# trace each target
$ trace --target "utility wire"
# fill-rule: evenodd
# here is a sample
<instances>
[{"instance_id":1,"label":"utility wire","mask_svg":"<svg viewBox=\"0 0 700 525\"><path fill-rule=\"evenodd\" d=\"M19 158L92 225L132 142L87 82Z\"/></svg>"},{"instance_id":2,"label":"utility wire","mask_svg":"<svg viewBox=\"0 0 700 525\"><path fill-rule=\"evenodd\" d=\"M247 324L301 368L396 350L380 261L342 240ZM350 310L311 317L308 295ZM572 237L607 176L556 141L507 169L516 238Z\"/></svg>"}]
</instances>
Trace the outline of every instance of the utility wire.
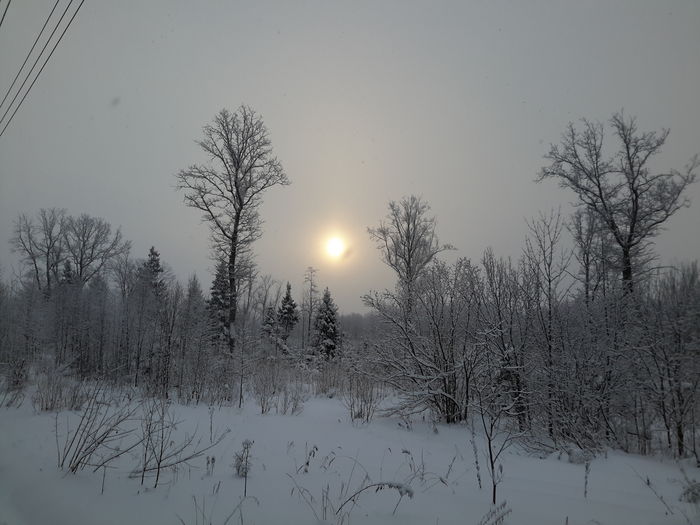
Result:
<instances>
[{"instance_id":1,"label":"utility wire","mask_svg":"<svg viewBox=\"0 0 700 525\"><path fill-rule=\"evenodd\" d=\"M70 0L63 12L58 22L54 28L36 59L30 70L27 74L19 89L13 98L8 107L0 118L0 126L26 83L29 79L45 50L62 21L74 0ZM1 137L5 130L21 105L39 76L68 28L85 0L83 0L71 18L52 49L36 76L11 115L7 123L0 134Z\"/></svg>"},{"instance_id":2,"label":"utility wire","mask_svg":"<svg viewBox=\"0 0 700 525\"><path fill-rule=\"evenodd\" d=\"M43 33L60 0L56 0L56 1L41 30L37 36L29 52L25 58L23 63L18 72L4 96L0 105L0 109L1 109L20 75Z\"/></svg>"},{"instance_id":3,"label":"utility wire","mask_svg":"<svg viewBox=\"0 0 700 525\"><path fill-rule=\"evenodd\" d=\"M7 12L12 0L8 0L8 2L5 8L1 19L0 20L0 27L2 26L2 22L3 24Z\"/></svg>"},{"instance_id":4,"label":"utility wire","mask_svg":"<svg viewBox=\"0 0 700 525\"><path fill-rule=\"evenodd\" d=\"M0 133L0 138L2 136L29 93L39 77L41 73L53 54L55 50L70 26L81 8L85 0L81 0L81 1L76 10L71 17L67 24L47 58L26 92L5 126Z\"/></svg>"}]
</instances>

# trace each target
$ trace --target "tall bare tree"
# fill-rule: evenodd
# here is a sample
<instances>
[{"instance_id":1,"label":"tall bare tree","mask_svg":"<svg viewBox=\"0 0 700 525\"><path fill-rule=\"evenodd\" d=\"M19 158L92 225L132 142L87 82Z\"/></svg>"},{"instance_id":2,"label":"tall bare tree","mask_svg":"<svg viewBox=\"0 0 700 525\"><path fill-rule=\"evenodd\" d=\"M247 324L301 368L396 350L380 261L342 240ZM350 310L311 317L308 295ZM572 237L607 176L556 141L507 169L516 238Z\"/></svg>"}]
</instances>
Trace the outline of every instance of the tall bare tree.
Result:
<instances>
[{"instance_id":1,"label":"tall bare tree","mask_svg":"<svg viewBox=\"0 0 700 525\"><path fill-rule=\"evenodd\" d=\"M245 259L251 244L261 236L261 221L258 212L263 193L272 186L290 184L281 164L273 154L268 132L260 115L247 106L241 106L235 113L223 109L217 114L212 123L203 128L204 138L197 143L208 156L209 163L193 165L177 173L177 188L185 192L185 204L202 212L204 220L210 224L212 241L215 251L228 262L231 300L228 315L228 349L232 355L235 348L235 327L238 302L238 281L240 262Z\"/></svg>"},{"instance_id":2,"label":"tall bare tree","mask_svg":"<svg viewBox=\"0 0 700 525\"><path fill-rule=\"evenodd\" d=\"M11 241L14 251L19 252L25 264L29 267L38 288L47 295L51 293L53 285L58 281L60 266L63 260L64 240L66 217L65 210L56 208L42 209L37 214L36 219L21 213L14 225L14 235Z\"/></svg>"},{"instance_id":3,"label":"tall bare tree","mask_svg":"<svg viewBox=\"0 0 700 525\"><path fill-rule=\"evenodd\" d=\"M653 237L658 234L664 223L680 209L690 205L684 191L695 179L700 160L696 154L681 172L674 170L659 173L651 172L650 160L660 152L669 134L668 128L658 132L639 132L635 117L627 118L619 111L609 121L619 148L611 157L604 154L605 138L603 123L582 119L582 130L569 123L559 145L552 145L546 157L552 163L541 170L538 181L550 178L557 179L561 186L573 190L582 205L593 211L609 231L620 250L621 275L627 291L632 291L635 271L633 260L646 252Z\"/></svg>"},{"instance_id":4,"label":"tall bare tree","mask_svg":"<svg viewBox=\"0 0 700 525\"><path fill-rule=\"evenodd\" d=\"M78 281L82 284L89 282L95 275L99 274L109 261L121 255L128 253L131 242L123 240L121 231L119 227L112 236L111 225L101 218L93 217L82 213L79 217L67 217L64 230L66 255L71 262Z\"/></svg>"},{"instance_id":5,"label":"tall bare tree","mask_svg":"<svg viewBox=\"0 0 700 525\"><path fill-rule=\"evenodd\" d=\"M412 313L413 297L416 282L420 274L438 253L454 248L447 244L441 245L436 234L436 219L429 216L430 206L419 196L403 197L399 203L393 201L389 203L389 212L378 228L368 228L369 237L375 241L384 262L397 273L400 288L405 295L408 316Z\"/></svg>"},{"instance_id":6,"label":"tall bare tree","mask_svg":"<svg viewBox=\"0 0 700 525\"><path fill-rule=\"evenodd\" d=\"M313 315L317 304L317 282L316 275L319 270L309 265L304 274L304 285L307 286L304 295L302 303L302 327L301 331L302 341L302 347L304 347L304 340L311 344L312 324Z\"/></svg>"}]
</instances>

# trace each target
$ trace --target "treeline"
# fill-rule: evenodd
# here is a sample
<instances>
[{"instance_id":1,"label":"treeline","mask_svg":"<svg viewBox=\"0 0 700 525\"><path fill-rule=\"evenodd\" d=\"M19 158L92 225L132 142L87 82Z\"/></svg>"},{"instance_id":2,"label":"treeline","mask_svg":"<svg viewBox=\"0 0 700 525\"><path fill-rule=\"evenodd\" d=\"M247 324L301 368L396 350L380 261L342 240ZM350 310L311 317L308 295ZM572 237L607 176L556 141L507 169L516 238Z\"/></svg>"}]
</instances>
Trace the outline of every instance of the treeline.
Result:
<instances>
[{"instance_id":1,"label":"treeline","mask_svg":"<svg viewBox=\"0 0 700 525\"><path fill-rule=\"evenodd\" d=\"M104 220L84 215L79 218L85 224L98 224L101 228L87 228L93 233L82 238L93 263L82 262L77 272L72 250L66 249L74 220L61 209L42 210L34 217L20 216L15 225L14 247L23 255L23 275L18 279L0 284L0 357L7 386L16 388L24 384L32 364L53 373L74 374L79 378L104 378L114 383L139 387L150 395L167 396L174 392L181 401L229 402L244 387L249 373L262 358L289 356L292 345L299 354L299 343L288 340L292 333L308 342L303 352L308 358L332 359L341 343L337 309L327 288L320 298L314 281L304 303L304 313L312 318L312 323L299 327L300 313L288 284L283 296L280 283L268 276L258 277L252 267L249 276L237 279L241 294L236 331L240 342L235 353L228 351L226 318L230 300L226 264L219 264L210 289L205 293L195 275L184 286L174 278L153 246L145 259L131 259L128 242L122 242L120 232L110 236L111 228Z\"/></svg>"},{"instance_id":2,"label":"treeline","mask_svg":"<svg viewBox=\"0 0 700 525\"><path fill-rule=\"evenodd\" d=\"M700 286L697 263L662 269L654 266L653 240L669 217L690 204L685 191L695 180L700 159L693 157L683 170L652 171L650 160L661 151L669 132L640 132L635 119L617 112L609 121L612 140L605 140L605 124L583 120L580 126L569 124L559 144L551 146L538 181L553 179L576 196L578 207L571 217L563 219L558 212L542 214L531 223L522 256L517 261L501 258L488 249L477 263L463 257L451 266L439 261L439 254L453 247L439 243L428 205L417 196L390 203L386 219L369 231L385 263L397 273L397 289L365 296L365 301L385 322L384 338L375 343L373 371L402 395L396 410L406 414L428 408L448 423L466 420L472 410L487 436L528 436L540 446L557 447L567 443L591 450L607 445L641 453L664 449L682 457L691 452L697 456L698 387L700 383ZM613 141L617 146L610 155L605 152Z\"/></svg>"},{"instance_id":3,"label":"treeline","mask_svg":"<svg viewBox=\"0 0 700 525\"><path fill-rule=\"evenodd\" d=\"M572 443L584 449L595 449L605 444L642 454L665 448L680 456L697 452L698 386L700 379L700 281L696 262L649 273L633 294L628 293L609 252L587 252L587 246L578 244L573 254L562 247L564 223L556 212L533 221L523 254L517 261L499 257L488 249L477 262L462 258L451 265L436 260L427 266L411 286L366 296L364 301L376 311L388 329L376 344L370 369L401 394L401 403L394 408L401 413L421 412L427 406L445 422L466 421L471 414L510 421L508 432L529 436L553 447ZM590 261L589 269L573 263L571 255Z\"/></svg>"},{"instance_id":4,"label":"treeline","mask_svg":"<svg viewBox=\"0 0 700 525\"><path fill-rule=\"evenodd\" d=\"M262 232L258 211L262 193L271 187L290 183L272 151L262 119L248 107L233 113L223 110L205 130L201 148L211 157L210 165L194 165L176 175L187 205L200 210L211 227L212 248L218 263L213 281L205 290L194 276L184 286L173 278L154 247L144 259L132 259L129 244L103 220L85 215L75 218L56 208L16 219L13 247L23 258L22 274L13 281L0 283L0 356L4 393L21 392L31 372L45 382L57 377L100 378L162 398L175 397L182 402L243 403L252 396L266 413L274 402L283 412L296 410L313 382L313 391L342 395L352 418L369 422L388 389L396 395L391 410L407 419L420 413L448 423L475 422L483 430L494 459L516 437L538 448L553 449L572 446L591 451L607 446L645 454L661 450L679 457L697 454L700 372L700 279L696 262L672 268L656 268L653 240L669 217L690 203L685 195L700 162L694 157L684 171L653 172L648 164L667 139L668 131L639 133L635 120L616 113L609 123L618 149L606 157L602 124L583 121L581 128L570 124L558 145L552 146L539 180L553 179L575 194L579 206L569 218L554 210L531 221L521 256L514 261L486 250L478 260L462 258L449 265L440 256L454 247L439 242L434 218L426 201L413 195L390 203L386 217L368 232L384 262L396 273L396 287L363 296L372 313L340 316L327 287L321 294L316 269L308 267L300 291L257 272L250 248Z\"/></svg>"}]
</instances>

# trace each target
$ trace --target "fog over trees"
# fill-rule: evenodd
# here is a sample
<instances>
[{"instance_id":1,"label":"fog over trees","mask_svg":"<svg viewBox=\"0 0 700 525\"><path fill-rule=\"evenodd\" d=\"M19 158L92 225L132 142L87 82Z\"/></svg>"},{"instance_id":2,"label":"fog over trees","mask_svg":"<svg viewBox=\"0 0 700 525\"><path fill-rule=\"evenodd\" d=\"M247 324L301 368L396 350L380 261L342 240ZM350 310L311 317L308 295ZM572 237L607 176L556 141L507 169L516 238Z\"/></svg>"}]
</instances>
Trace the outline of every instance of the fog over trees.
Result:
<instances>
[{"instance_id":1,"label":"fog over trees","mask_svg":"<svg viewBox=\"0 0 700 525\"><path fill-rule=\"evenodd\" d=\"M501 453L513 443L545 452L574 448L594 453L610 448L643 455L661 453L678 458L698 457L700 434L700 276L697 261L683 261L672 267L656 267L653 239L661 234L669 218L690 205L685 190L694 182L700 161L695 156L683 170L654 171L649 164L668 139L668 130L641 132L634 118L617 112L608 123L613 133L605 135L606 124L585 121L567 126L559 143L551 146L538 179L545 185L550 178L562 185L562 204L574 194L578 209L569 217L558 210L533 210L520 258L504 258L490 248L448 262L452 246L438 240L439 224L423 197L399 194L384 217L368 217L368 236L377 244L377 256L395 272L396 282L384 290L359 290L370 313L339 312L320 272L309 265L299 289L258 271L252 243L264 233L260 207L266 190L291 183L272 149L261 115L243 105L237 111L220 110L198 143L210 162L192 165L174 175L186 206L197 209L210 226L215 275L212 282L178 281L158 250L157 238L148 253L132 253L129 241L105 219L56 208L29 210L17 217L11 244L23 260L19 275L3 275L0 284L0 401L11 407L32 389L53 408L70 406L70 389L97 382L105 388L131 388L146 399L192 404L243 406L254 402L264 414L273 408L293 414L303 403L303 392L342 396L353 420L369 421L379 413L457 425L470 424L485 436L493 505L502 474ZM158 458L152 428L145 439L142 475L169 457L161 446ZM151 411L163 432L170 428L164 406L153 404Z\"/></svg>"}]
</instances>

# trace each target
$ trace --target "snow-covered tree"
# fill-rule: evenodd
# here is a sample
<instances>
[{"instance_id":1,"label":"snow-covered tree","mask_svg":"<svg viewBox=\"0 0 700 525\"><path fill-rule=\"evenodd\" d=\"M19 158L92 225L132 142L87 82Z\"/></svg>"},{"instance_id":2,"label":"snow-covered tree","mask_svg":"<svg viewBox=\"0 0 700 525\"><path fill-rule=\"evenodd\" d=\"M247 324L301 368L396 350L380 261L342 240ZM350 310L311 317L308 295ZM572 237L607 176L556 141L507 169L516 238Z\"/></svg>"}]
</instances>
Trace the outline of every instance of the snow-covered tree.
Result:
<instances>
[{"instance_id":1,"label":"snow-covered tree","mask_svg":"<svg viewBox=\"0 0 700 525\"><path fill-rule=\"evenodd\" d=\"M131 242L123 240L120 227L112 234L111 225L102 218L93 217L83 213L77 217L69 216L65 219L64 232L65 255L72 263L76 278L80 284L86 283L101 273L108 263L118 256L129 251Z\"/></svg>"},{"instance_id":2,"label":"snow-covered tree","mask_svg":"<svg viewBox=\"0 0 700 525\"><path fill-rule=\"evenodd\" d=\"M210 297L207 306L213 329L213 335L215 340L225 343L227 340L227 336L229 327L227 322L230 303L229 283L228 272L228 264L222 258L216 266L215 275L210 290Z\"/></svg>"},{"instance_id":3,"label":"snow-covered tree","mask_svg":"<svg viewBox=\"0 0 700 525\"><path fill-rule=\"evenodd\" d=\"M291 286L289 282L287 282L285 295L283 297L277 312L277 319L279 326L281 329L281 337L285 344L293 328L299 320L299 315L296 303L291 295Z\"/></svg>"},{"instance_id":4,"label":"snow-covered tree","mask_svg":"<svg viewBox=\"0 0 700 525\"><path fill-rule=\"evenodd\" d=\"M302 304L302 324L301 335L302 347L306 344L310 344L314 314L317 303L317 282L316 275L319 271L315 268L309 265L304 274L304 281L305 289Z\"/></svg>"},{"instance_id":5,"label":"snow-covered tree","mask_svg":"<svg viewBox=\"0 0 700 525\"><path fill-rule=\"evenodd\" d=\"M549 178L556 179L562 187L571 189L577 196L580 204L595 214L611 236L619 250L621 275L626 290L631 291L639 269L634 267L635 258L643 257L650 247L651 242L671 216L690 203L685 191L695 180L700 158L695 154L681 172L673 169L663 172L652 172L650 164L652 158L660 152L668 137L670 130L639 132L635 117L627 118L620 112L614 114L610 120L613 135L618 143L617 150L609 157L605 156L604 124L583 119L581 130L570 122L559 145L552 145L545 158L552 163L542 169L539 176L540 181Z\"/></svg>"},{"instance_id":6,"label":"snow-covered tree","mask_svg":"<svg viewBox=\"0 0 700 525\"><path fill-rule=\"evenodd\" d=\"M406 313L411 316L415 284L421 274L438 253L454 248L450 245L440 244L436 231L436 218L428 215L431 206L419 197L412 195L405 197L398 203L393 201L389 203L389 212L378 228L368 228L369 237L375 242L383 260L397 275L399 288L407 305Z\"/></svg>"},{"instance_id":7,"label":"snow-covered tree","mask_svg":"<svg viewBox=\"0 0 700 525\"><path fill-rule=\"evenodd\" d=\"M331 296L329 289L326 287L318 307L315 322L315 346L322 355L327 359L331 359L335 357L340 346L341 340L341 336L338 321L338 313L337 308Z\"/></svg>"},{"instance_id":8,"label":"snow-covered tree","mask_svg":"<svg viewBox=\"0 0 700 525\"><path fill-rule=\"evenodd\" d=\"M223 108L210 123L203 128L203 139L197 143L207 156L208 163L188 167L177 174L177 188L185 191L185 204L202 212L204 220L210 224L213 249L227 262L230 300L227 321L229 326L228 335L229 354L234 356L236 339L235 327L239 296L240 265L249 261L250 246L261 236L261 219L258 212L264 192L275 185L288 185L289 181L279 160L274 156L268 131L259 114L249 107L243 106L233 113Z\"/></svg>"}]
</instances>

